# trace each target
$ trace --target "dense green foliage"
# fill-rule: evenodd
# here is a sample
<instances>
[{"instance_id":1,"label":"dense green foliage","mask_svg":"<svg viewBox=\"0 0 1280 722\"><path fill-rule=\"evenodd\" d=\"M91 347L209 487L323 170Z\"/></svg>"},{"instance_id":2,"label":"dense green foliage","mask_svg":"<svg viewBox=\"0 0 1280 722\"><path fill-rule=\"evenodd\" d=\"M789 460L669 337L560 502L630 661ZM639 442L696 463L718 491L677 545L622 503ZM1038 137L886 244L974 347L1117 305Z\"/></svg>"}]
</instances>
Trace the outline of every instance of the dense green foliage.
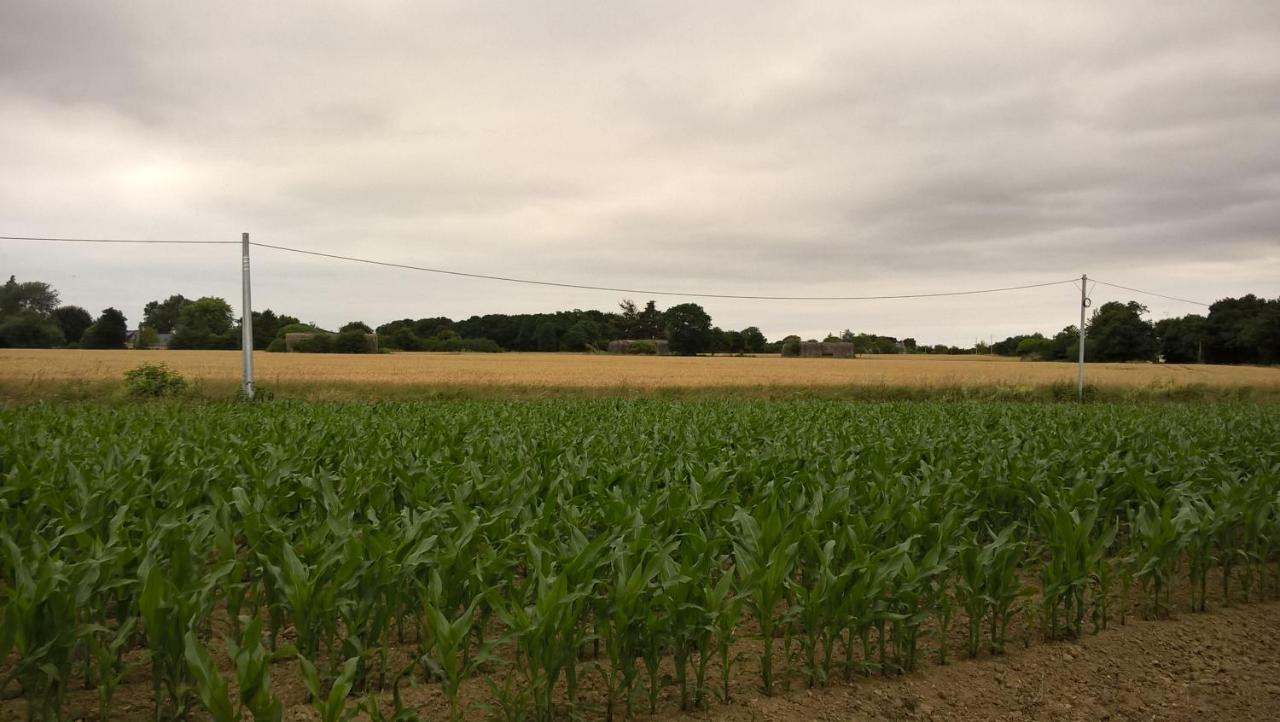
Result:
<instances>
[{"instance_id":1,"label":"dense green foliage","mask_svg":"<svg viewBox=\"0 0 1280 722\"><path fill-rule=\"evenodd\" d=\"M126 318L122 312L113 308L108 308L103 310L99 316L84 332L80 342L81 348L92 349L121 349L126 347L127 333Z\"/></svg>"},{"instance_id":2,"label":"dense green foliage","mask_svg":"<svg viewBox=\"0 0 1280 722\"><path fill-rule=\"evenodd\" d=\"M340 719L347 694L392 687L404 675L436 680L455 704L460 682L483 666L495 680L496 710L528 710L541 719L577 705L579 680L598 673L610 714L656 704L667 664L685 707L725 696L734 640L755 638L764 690L875 670L890 673L915 667L925 629L968 624L968 653L1003 650L1010 618L1029 613L1046 637L1074 636L1109 623L1108 598L1130 588L1153 617L1179 602L1203 609L1209 567L1233 570L1216 599L1276 594L1280 525L1280 409L1266 406L1110 406L793 402L552 401L521 403L36 406L0 409L0 658L15 654L10 676L39 715L58 716L68 686L89 675L108 710L127 648L143 643L153 663L158 714L171 718L196 703L223 717L256 708L278 715L266 661L287 629L322 717ZM210 655L235 659L237 699ZM406 670L388 664L388 647L416 649ZM1175 574L1193 582L1190 599L1169 597ZM1033 604L1019 580L1037 574L1040 598ZM215 608L227 610L211 635Z\"/></svg>"},{"instance_id":3,"label":"dense green foliage","mask_svg":"<svg viewBox=\"0 0 1280 722\"><path fill-rule=\"evenodd\" d=\"M145 363L125 372L125 385L130 395L139 398L157 398L178 395L187 388L186 380L182 375L162 363Z\"/></svg>"}]
</instances>

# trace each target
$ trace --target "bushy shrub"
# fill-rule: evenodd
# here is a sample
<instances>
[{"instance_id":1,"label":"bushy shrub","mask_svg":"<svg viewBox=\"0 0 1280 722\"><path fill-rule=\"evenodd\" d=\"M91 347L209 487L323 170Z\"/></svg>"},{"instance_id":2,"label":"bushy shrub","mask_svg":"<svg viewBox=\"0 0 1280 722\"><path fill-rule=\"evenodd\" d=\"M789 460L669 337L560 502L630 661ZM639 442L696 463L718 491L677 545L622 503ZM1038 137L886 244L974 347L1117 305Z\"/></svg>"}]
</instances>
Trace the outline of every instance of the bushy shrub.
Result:
<instances>
[{"instance_id":1,"label":"bushy shrub","mask_svg":"<svg viewBox=\"0 0 1280 722\"><path fill-rule=\"evenodd\" d=\"M366 353L371 350L365 332L357 328L353 328L341 332L332 338L332 352L351 354Z\"/></svg>"},{"instance_id":2,"label":"bushy shrub","mask_svg":"<svg viewBox=\"0 0 1280 722\"><path fill-rule=\"evenodd\" d=\"M283 352L288 351L286 341L282 338L276 338L267 346L266 351L269 352Z\"/></svg>"},{"instance_id":3,"label":"bushy shrub","mask_svg":"<svg viewBox=\"0 0 1280 722\"><path fill-rule=\"evenodd\" d=\"M125 384L131 396L142 398L155 398L176 395L182 392L187 386L186 380L177 372L171 369L162 363L146 363L125 372Z\"/></svg>"},{"instance_id":4,"label":"bushy shrub","mask_svg":"<svg viewBox=\"0 0 1280 722\"><path fill-rule=\"evenodd\" d=\"M305 353L329 353L333 352L333 336L326 333L318 333L310 338L300 340L294 344L293 349L295 351Z\"/></svg>"},{"instance_id":5,"label":"bushy shrub","mask_svg":"<svg viewBox=\"0 0 1280 722\"><path fill-rule=\"evenodd\" d=\"M657 345L652 341L647 341L641 340L632 343L625 347L625 353L643 355L656 355L658 351Z\"/></svg>"}]
</instances>

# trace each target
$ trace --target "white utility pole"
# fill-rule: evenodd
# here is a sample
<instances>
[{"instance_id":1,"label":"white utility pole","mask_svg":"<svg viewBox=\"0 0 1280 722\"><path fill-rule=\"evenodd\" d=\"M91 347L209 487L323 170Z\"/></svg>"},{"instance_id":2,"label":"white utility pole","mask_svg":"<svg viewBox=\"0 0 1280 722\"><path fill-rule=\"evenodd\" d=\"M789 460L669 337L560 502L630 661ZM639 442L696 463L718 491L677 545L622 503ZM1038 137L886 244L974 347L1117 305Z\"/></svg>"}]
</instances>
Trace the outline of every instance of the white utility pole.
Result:
<instances>
[{"instance_id":1,"label":"white utility pole","mask_svg":"<svg viewBox=\"0 0 1280 722\"><path fill-rule=\"evenodd\" d=\"M250 300L248 277L248 233L241 233L241 285L244 295L241 305L241 346L244 357L244 378L241 384L245 399L253 399L253 304Z\"/></svg>"},{"instance_id":2,"label":"white utility pole","mask_svg":"<svg viewBox=\"0 0 1280 722\"><path fill-rule=\"evenodd\" d=\"M1090 300L1087 295L1087 274L1082 274L1081 281L1081 292L1078 358L1078 378L1077 383L1079 400L1083 401L1084 394L1085 372L1086 310L1090 304Z\"/></svg>"}]
</instances>

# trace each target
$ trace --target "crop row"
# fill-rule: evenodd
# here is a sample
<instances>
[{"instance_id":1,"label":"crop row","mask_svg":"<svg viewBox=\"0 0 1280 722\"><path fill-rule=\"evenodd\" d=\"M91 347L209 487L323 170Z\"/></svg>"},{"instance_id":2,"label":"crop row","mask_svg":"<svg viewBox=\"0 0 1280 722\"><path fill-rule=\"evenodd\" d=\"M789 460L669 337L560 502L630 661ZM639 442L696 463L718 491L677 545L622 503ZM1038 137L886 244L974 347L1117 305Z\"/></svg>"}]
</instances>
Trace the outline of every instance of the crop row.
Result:
<instances>
[{"instance_id":1,"label":"crop row","mask_svg":"<svg viewBox=\"0 0 1280 722\"><path fill-rule=\"evenodd\" d=\"M69 717L68 691L77 685L96 688L102 718L112 716L114 692L141 649L150 667L157 719L179 718L197 704L215 719L280 719L284 708L270 678L283 656L295 661L322 720L344 720L360 697L412 680L438 683L455 716L463 715L463 680L484 676L496 717L619 716L654 709L667 682L685 709L728 700L737 644L756 645L761 689L772 694L782 677L817 686L849 675L913 670L928 634L945 662L949 630L960 624L968 656L1004 651L1014 616L1023 616L1047 638L1069 638L1105 627L1134 601L1150 616L1280 592L1280 411L1266 406L1089 406L779 402L549 401L520 403L37 406L0 410L0 700L18 690L32 719ZM602 699L583 699L579 692L586 675L596 676ZM1188 580L1189 597L1173 599L1176 577ZM1207 588L1211 569L1222 569L1220 590Z\"/></svg>"}]
</instances>

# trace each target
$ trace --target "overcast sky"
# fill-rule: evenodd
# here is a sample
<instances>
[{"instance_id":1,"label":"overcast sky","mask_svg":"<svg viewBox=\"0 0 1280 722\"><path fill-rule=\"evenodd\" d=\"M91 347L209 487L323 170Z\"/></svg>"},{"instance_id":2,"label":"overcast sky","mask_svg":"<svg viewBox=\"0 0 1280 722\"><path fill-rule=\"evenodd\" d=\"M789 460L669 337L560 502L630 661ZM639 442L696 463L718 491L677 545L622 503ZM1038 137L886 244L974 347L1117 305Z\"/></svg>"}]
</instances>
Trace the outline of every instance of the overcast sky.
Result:
<instances>
[{"instance_id":1,"label":"overcast sky","mask_svg":"<svg viewBox=\"0 0 1280 722\"><path fill-rule=\"evenodd\" d=\"M1280 296L1280 2L822 3L733 2L333 3L56 2L5 0L0 10L0 235L236 240L246 230L258 241L419 265L581 284L734 294L863 295L960 290L1061 280L1086 273L1108 281L1206 301L1247 292ZM334 327L347 321L616 307L621 294L521 286L357 265L255 248L253 303ZM1067 285L986 296L882 302L700 301L722 328L758 325L771 337L852 329L961 345L1022 331L1055 331L1078 319L1078 290ZM74 246L0 240L0 273L54 283L67 304L122 308L134 327L146 301L175 293L223 296L239 307L239 249L231 246ZM1196 307L1099 287L1094 301L1138 298L1158 317L1195 312ZM685 299L656 297L662 308Z\"/></svg>"}]
</instances>

